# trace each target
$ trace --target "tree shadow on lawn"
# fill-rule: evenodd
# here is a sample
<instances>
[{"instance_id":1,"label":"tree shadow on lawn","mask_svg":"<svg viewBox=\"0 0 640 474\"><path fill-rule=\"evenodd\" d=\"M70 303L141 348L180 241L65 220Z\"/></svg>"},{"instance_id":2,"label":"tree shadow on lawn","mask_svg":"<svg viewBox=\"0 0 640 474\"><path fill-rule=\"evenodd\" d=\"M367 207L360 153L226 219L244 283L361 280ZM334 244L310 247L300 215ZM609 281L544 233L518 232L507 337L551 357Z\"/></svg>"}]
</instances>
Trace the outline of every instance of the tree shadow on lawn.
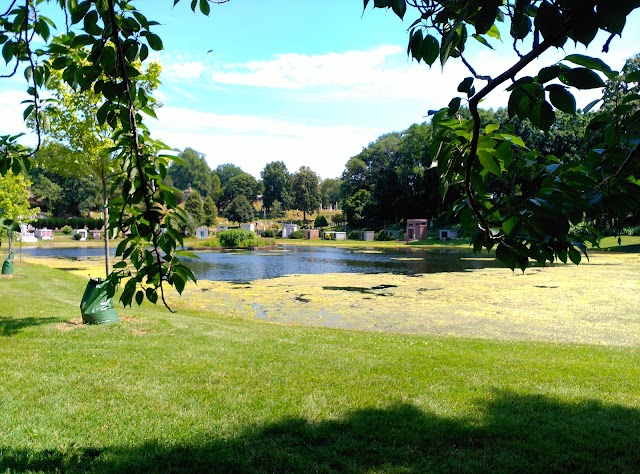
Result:
<instances>
[{"instance_id":1,"label":"tree shadow on lawn","mask_svg":"<svg viewBox=\"0 0 640 474\"><path fill-rule=\"evenodd\" d=\"M42 317L26 317L22 318L0 317L0 337L10 337L18 333L27 327L45 325L64 321L63 319Z\"/></svg>"},{"instance_id":2,"label":"tree shadow on lawn","mask_svg":"<svg viewBox=\"0 0 640 474\"><path fill-rule=\"evenodd\" d=\"M382 472L422 473L427 472L640 472L640 411L620 406L606 406L596 401L567 404L541 396L523 396L499 391L493 400L478 407L483 415L477 419L448 419L424 412L411 405L404 404L382 409L370 409L353 412L343 419L314 423L304 419L289 419L268 426L252 428L234 439L209 438L205 433L199 439L177 440L175 446L152 442L135 447L82 447L80 441L65 450L19 451L0 446L0 471L91 472L218 472L222 473L345 472L351 473Z\"/></svg>"}]
</instances>

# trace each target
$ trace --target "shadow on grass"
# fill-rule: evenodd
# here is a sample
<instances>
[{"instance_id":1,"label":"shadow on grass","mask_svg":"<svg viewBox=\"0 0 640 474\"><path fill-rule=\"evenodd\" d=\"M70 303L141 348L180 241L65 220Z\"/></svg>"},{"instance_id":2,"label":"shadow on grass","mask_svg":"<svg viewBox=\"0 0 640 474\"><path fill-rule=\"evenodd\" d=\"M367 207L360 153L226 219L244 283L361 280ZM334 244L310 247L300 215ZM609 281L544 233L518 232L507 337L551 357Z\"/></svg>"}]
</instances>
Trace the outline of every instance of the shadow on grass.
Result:
<instances>
[{"instance_id":1,"label":"shadow on grass","mask_svg":"<svg viewBox=\"0 0 640 474\"><path fill-rule=\"evenodd\" d=\"M229 473L338 472L401 472L405 473L448 472L639 472L640 465L640 411L619 406L607 406L595 401L567 404L540 396L523 396L499 392L493 401L479 406L481 417L467 420L449 419L426 413L411 405L404 404L384 409L372 409L357 411L342 419L314 423L304 419L289 419L264 427L252 428L235 438L223 439L202 435L198 439L176 440L174 445L151 442L138 446L72 447L62 450L22 451L0 446L0 470L17 471L30 470L52 472L211 472Z\"/></svg>"},{"instance_id":2,"label":"shadow on grass","mask_svg":"<svg viewBox=\"0 0 640 474\"><path fill-rule=\"evenodd\" d=\"M35 326L45 325L62 321L54 318L42 318L36 317L14 318L10 317L8 318L0 317L0 337L9 337L18 333L22 330L28 327Z\"/></svg>"}]
</instances>

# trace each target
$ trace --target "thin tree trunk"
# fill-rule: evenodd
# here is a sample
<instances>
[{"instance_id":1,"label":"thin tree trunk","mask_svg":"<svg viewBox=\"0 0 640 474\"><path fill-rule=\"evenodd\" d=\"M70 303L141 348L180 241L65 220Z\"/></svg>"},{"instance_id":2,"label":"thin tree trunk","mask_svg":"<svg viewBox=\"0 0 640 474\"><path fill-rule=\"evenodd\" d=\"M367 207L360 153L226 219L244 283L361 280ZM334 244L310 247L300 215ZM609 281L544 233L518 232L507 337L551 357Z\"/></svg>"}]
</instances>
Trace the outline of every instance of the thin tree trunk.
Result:
<instances>
[{"instance_id":1,"label":"thin tree trunk","mask_svg":"<svg viewBox=\"0 0 640 474\"><path fill-rule=\"evenodd\" d=\"M109 202L109 192L107 183L105 179L103 179L102 182L104 203L103 210L104 237L105 264L106 277L108 277L110 270L109 240L109 233L108 229L109 217L109 212L108 208Z\"/></svg>"}]
</instances>

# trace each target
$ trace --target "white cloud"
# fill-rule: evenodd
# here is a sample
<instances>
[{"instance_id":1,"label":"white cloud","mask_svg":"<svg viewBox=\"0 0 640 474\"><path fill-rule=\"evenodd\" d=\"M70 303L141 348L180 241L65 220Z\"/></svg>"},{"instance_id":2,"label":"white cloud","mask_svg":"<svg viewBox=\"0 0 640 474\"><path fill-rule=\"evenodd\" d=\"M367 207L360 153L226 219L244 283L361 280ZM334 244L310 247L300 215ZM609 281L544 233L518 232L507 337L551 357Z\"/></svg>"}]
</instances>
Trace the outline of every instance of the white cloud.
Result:
<instances>
[{"instance_id":1,"label":"white cloud","mask_svg":"<svg viewBox=\"0 0 640 474\"><path fill-rule=\"evenodd\" d=\"M167 107L159 110L159 121L148 122L155 135L169 145L181 149L191 147L205 154L212 169L222 163L232 162L257 177L268 161L281 160L285 162L290 171L296 171L301 165L309 166L323 178L334 177L341 174L348 159L361 151L364 146L381 134L383 130L344 125L324 126L317 127L266 117L212 114L173 107Z\"/></svg>"},{"instance_id":2,"label":"white cloud","mask_svg":"<svg viewBox=\"0 0 640 474\"><path fill-rule=\"evenodd\" d=\"M218 83L286 89L301 89L327 86L331 87L350 86L369 82L371 74L381 69L388 57L397 55L404 50L398 46L390 45L382 45L372 50L366 51L350 51L339 53L332 52L319 55L289 54L277 54L274 59L263 61L253 61L241 64L228 64L213 72L212 79Z\"/></svg>"}]
</instances>

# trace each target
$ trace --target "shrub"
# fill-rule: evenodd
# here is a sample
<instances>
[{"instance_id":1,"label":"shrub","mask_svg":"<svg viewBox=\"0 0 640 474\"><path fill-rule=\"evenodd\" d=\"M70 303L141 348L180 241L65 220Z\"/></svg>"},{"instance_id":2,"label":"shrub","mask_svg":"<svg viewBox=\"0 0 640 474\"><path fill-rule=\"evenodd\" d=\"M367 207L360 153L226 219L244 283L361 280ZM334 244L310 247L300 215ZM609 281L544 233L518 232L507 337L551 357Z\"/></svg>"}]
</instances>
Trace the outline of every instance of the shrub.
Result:
<instances>
[{"instance_id":1,"label":"shrub","mask_svg":"<svg viewBox=\"0 0 640 474\"><path fill-rule=\"evenodd\" d=\"M229 229L231 230L223 231L219 232L217 236L220 242L223 247L231 247L231 248L248 246L246 242L251 242L255 237L254 233L250 231L242 229Z\"/></svg>"},{"instance_id":2,"label":"shrub","mask_svg":"<svg viewBox=\"0 0 640 474\"><path fill-rule=\"evenodd\" d=\"M306 236L305 235L304 231L300 230L296 230L291 233L290 236L291 239L302 239Z\"/></svg>"},{"instance_id":3,"label":"shrub","mask_svg":"<svg viewBox=\"0 0 640 474\"><path fill-rule=\"evenodd\" d=\"M262 232L262 237L267 238L275 238L280 236L281 232L276 229L267 229Z\"/></svg>"},{"instance_id":4,"label":"shrub","mask_svg":"<svg viewBox=\"0 0 640 474\"><path fill-rule=\"evenodd\" d=\"M361 240L362 238L362 232L360 231L353 230L349 232L347 236L348 240Z\"/></svg>"},{"instance_id":5,"label":"shrub","mask_svg":"<svg viewBox=\"0 0 640 474\"><path fill-rule=\"evenodd\" d=\"M83 236L79 233L77 233L72 236L72 237L74 240L79 241L82 237Z\"/></svg>"},{"instance_id":6,"label":"shrub","mask_svg":"<svg viewBox=\"0 0 640 474\"><path fill-rule=\"evenodd\" d=\"M36 228L60 229L65 226L69 226L76 229L87 228L90 230L99 230L103 228L103 223L102 219L98 219L78 217L69 218L53 217L49 217L36 220L32 225Z\"/></svg>"},{"instance_id":7,"label":"shrub","mask_svg":"<svg viewBox=\"0 0 640 474\"><path fill-rule=\"evenodd\" d=\"M62 227L62 232L66 235L70 235L72 232L72 227L68 225L66 225Z\"/></svg>"},{"instance_id":8,"label":"shrub","mask_svg":"<svg viewBox=\"0 0 640 474\"><path fill-rule=\"evenodd\" d=\"M383 230L379 232L374 236L374 237L376 241L391 241L395 240L395 238L393 234L386 231L387 230Z\"/></svg>"},{"instance_id":9,"label":"shrub","mask_svg":"<svg viewBox=\"0 0 640 474\"><path fill-rule=\"evenodd\" d=\"M626 227L622 229L621 235L632 236L640 236L640 226L634 226L632 227Z\"/></svg>"}]
</instances>

